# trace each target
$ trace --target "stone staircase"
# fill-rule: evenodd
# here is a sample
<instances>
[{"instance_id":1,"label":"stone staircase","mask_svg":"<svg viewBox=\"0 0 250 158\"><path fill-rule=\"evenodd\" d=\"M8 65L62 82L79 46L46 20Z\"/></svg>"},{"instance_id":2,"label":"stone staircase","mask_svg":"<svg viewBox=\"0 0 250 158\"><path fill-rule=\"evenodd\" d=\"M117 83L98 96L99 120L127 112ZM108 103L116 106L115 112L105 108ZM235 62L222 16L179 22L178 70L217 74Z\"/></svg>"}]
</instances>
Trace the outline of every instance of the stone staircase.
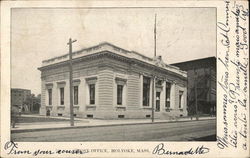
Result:
<instances>
[{"instance_id":1,"label":"stone staircase","mask_svg":"<svg viewBox=\"0 0 250 158\"><path fill-rule=\"evenodd\" d=\"M161 113L160 119L169 120L177 121L178 119L177 115L176 117L175 114L171 113L167 113L163 112L164 113Z\"/></svg>"}]
</instances>

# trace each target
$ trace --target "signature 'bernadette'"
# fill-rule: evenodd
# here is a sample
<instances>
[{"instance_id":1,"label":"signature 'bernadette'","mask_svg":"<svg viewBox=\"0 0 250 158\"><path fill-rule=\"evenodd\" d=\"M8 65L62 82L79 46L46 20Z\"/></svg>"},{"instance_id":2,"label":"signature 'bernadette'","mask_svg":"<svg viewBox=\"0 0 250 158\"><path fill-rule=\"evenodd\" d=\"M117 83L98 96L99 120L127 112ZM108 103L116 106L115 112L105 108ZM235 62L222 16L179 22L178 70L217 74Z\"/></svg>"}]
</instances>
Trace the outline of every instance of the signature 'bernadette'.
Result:
<instances>
[{"instance_id":1,"label":"signature 'bernadette'","mask_svg":"<svg viewBox=\"0 0 250 158\"><path fill-rule=\"evenodd\" d=\"M191 148L187 150L183 151L171 151L166 148L166 146L164 149L164 145L165 144L161 143L157 145L154 149L152 153L152 154L161 155L188 155L201 154L205 154L209 152L209 148L202 146L204 145L200 146L199 146L195 149Z\"/></svg>"}]
</instances>

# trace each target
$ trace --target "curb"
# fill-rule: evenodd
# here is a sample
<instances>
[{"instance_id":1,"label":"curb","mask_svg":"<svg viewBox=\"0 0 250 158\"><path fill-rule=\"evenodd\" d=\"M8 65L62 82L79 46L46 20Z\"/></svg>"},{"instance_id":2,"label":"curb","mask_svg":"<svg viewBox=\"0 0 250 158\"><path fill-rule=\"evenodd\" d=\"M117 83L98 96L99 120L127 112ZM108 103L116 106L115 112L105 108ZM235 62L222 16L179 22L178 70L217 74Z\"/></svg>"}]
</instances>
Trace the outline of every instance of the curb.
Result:
<instances>
[{"instance_id":1,"label":"curb","mask_svg":"<svg viewBox=\"0 0 250 158\"><path fill-rule=\"evenodd\" d=\"M47 128L43 128L29 129L11 130L11 133L19 133L26 132L43 131L57 130L66 129L71 129L86 128L103 127L120 126L132 125L136 125L153 124L157 124L174 123L188 122L197 121L203 121L212 120L216 120L216 118L211 119L195 120L189 120L173 121L156 122L148 122L136 123L132 123L116 124L112 124L96 125L79 126L72 126L74 127L69 126L65 127L57 127Z\"/></svg>"}]
</instances>

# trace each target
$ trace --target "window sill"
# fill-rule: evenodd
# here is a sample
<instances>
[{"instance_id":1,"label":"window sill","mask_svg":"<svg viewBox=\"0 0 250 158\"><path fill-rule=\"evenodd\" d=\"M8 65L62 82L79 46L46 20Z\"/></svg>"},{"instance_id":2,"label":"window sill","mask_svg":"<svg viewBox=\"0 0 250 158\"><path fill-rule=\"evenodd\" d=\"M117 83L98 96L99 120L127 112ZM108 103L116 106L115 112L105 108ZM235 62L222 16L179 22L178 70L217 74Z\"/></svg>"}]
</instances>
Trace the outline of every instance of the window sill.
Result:
<instances>
[{"instance_id":1,"label":"window sill","mask_svg":"<svg viewBox=\"0 0 250 158\"><path fill-rule=\"evenodd\" d=\"M86 105L86 109L87 111L91 111L96 110L96 105Z\"/></svg>"},{"instance_id":2,"label":"window sill","mask_svg":"<svg viewBox=\"0 0 250 158\"><path fill-rule=\"evenodd\" d=\"M88 104L90 105L86 105L86 107L96 107L96 105L94 104Z\"/></svg>"},{"instance_id":3,"label":"window sill","mask_svg":"<svg viewBox=\"0 0 250 158\"><path fill-rule=\"evenodd\" d=\"M126 106L122 105L117 105L115 106L116 110L126 110Z\"/></svg>"},{"instance_id":4,"label":"window sill","mask_svg":"<svg viewBox=\"0 0 250 158\"><path fill-rule=\"evenodd\" d=\"M65 109L65 106L63 105L59 105L61 106L57 106L57 109Z\"/></svg>"},{"instance_id":5,"label":"window sill","mask_svg":"<svg viewBox=\"0 0 250 158\"><path fill-rule=\"evenodd\" d=\"M165 111L168 112L172 111L174 109L170 108L165 108Z\"/></svg>"},{"instance_id":6,"label":"window sill","mask_svg":"<svg viewBox=\"0 0 250 158\"><path fill-rule=\"evenodd\" d=\"M146 109L152 109L152 107L148 106L144 106L141 108Z\"/></svg>"},{"instance_id":7,"label":"window sill","mask_svg":"<svg viewBox=\"0 0 250 158\"><path fill-rule=\"evenodd\" d=\"M126 109L126 106L122 105L117 105L114 107L121 109Z\"/></svg>"},{"instance_id":8,"label":"window sill","mask_svg":"<svg viewBox=\"0 0 250 158\"><path fill-rule=\"evenodd\" d=\"M114 107L127 107L124 105L117 105Z\"/></svg>"}]
</instances>

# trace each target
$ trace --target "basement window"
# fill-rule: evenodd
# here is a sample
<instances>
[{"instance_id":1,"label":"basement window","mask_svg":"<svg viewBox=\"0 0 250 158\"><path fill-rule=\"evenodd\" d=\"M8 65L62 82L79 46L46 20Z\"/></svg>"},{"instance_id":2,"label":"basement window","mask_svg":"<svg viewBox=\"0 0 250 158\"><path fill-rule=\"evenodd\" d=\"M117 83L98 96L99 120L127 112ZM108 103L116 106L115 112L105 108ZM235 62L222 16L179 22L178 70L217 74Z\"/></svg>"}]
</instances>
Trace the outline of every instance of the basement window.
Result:
<instances>
[{"instance_id":1,"label":"basement window","mask_svg":"<svg viewBox=\"0 0 250 158\"><path fill-rule=\"evenodd\" d=\"M87 115L87 118L93 118L93 115Z\"/></svg>"},{"instance_id":2,"label":"basement window","mask_svg":"<svg viewBox=\"0 0 250 158\"><path fill-rule=\"evenodd\" d=\"M125 118L125 115L118 115L118 118Z\"/></svg>"},{"instance_id":3,"label":"basement window","mask_svg":"<svg viewBox=\"0 0 250 158\"><path fill-rule=\"evenodd\" d=\"M146 118L150 118L152 116L150 115L146 115Z\"/></svg>"}]
</instances>

